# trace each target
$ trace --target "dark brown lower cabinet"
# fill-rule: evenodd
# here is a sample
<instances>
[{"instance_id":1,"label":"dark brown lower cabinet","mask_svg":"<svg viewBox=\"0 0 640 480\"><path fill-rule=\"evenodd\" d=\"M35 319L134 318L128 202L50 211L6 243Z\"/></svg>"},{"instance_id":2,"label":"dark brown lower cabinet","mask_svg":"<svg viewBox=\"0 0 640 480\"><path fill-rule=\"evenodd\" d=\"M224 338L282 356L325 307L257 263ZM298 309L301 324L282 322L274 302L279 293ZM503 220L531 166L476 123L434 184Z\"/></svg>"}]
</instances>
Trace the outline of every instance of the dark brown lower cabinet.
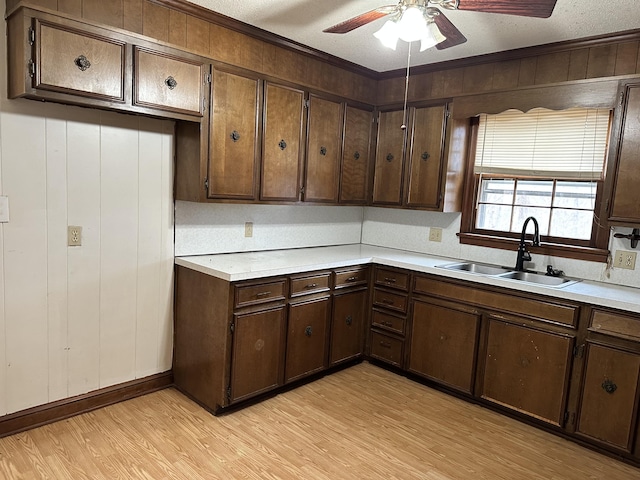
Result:
<instances>
[{"instance_id":1,"label":"dark brown lower cabinet","mask_svg":"<svg viewBox=\"0 0 640 480\"><path fill-rule=\"evenodd\" d=\"M289 311L286 348L285 373L285 382L290 382L303 377L322 370L327 367L327 342L330 308L330 296L319 298L289 305Z\"/></svg>"},{"instance_id":2,"label":"dark brown lower cabinet","mask_svg":"<svg viewBox=\"0 0 640 480\"><path fill-rule=\"evenodd\" d=\"M480 395L484 399L557 426L563 426L572 356L575 339L574 335L545 331L520 324L512 323L489 317L487 330L486 354L484 358L483 378L480 387Z\"/></svg>"},{"instance_id":3,"label":"dark brown lower cabinet","mask_svg":"<svg viewBox=\"0 0 640 480\"><path fill-rule=\"evenodd\" d=\"M363 338L367 304L367 290L353 291L335 295L333 301L333 311L331 327L330 357L329 364L334 365L361 356L363 351Z\"/></svg>"},{"instance_id":4,"label":"dark brown lower cabinet","mask_svg":"<svg viewBox=\"0 0 640 480\"><path fill-rule=\"evenodd\" d=\"M413 310L408 371L468 393L472 393L474 383L480 315L416 300L413 304Z\"/></svg>"},{"instance_id":5,"label":"dark brown lower cabinet","mask_svg":"<svg viewBox=\"0 0 640 480\"><path fill-rule=\"evenodd\" d=\"M280 306L275 308L259 312L234 315L234 328L229 401L236 402L254 396L272 389L282 384L283 360L283 352L285 337L285 306Z\"/></svg>"},{"instance_id":6,"label":"dark brown lower cabinet","mask_svg":"<svg viewBox=\"0 0 640 480\"><path fill-rule=\"evenodd\" d=\"M631 452L637 419L640 370L640 354L627 351L613 346L603 345L587 342L586 365L584 375L580 411L578 418L577 432L599 442L627 452Z\"/></svg>"}]
</instances>

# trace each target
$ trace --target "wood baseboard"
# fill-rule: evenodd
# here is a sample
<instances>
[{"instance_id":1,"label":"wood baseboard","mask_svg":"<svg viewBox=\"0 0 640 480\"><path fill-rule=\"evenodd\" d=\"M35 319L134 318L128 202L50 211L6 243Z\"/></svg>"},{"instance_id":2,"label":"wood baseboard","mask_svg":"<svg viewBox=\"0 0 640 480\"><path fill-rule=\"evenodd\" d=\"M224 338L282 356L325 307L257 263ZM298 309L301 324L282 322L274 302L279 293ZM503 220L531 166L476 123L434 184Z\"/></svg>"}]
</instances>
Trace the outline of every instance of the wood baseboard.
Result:
<instances>
[{"instance_id":1,"label":"wood baseboard","mask_svg":"<svg viewBox=\"0 0 640 480\"><path fill-rule=\"evenodd\" d=\"M101 389L77 396L38 406L0 417L0 438L6 436L51 423L83 413L169 387L173 385L173 371L168 371Z\"/></svg>"}]
</instances>

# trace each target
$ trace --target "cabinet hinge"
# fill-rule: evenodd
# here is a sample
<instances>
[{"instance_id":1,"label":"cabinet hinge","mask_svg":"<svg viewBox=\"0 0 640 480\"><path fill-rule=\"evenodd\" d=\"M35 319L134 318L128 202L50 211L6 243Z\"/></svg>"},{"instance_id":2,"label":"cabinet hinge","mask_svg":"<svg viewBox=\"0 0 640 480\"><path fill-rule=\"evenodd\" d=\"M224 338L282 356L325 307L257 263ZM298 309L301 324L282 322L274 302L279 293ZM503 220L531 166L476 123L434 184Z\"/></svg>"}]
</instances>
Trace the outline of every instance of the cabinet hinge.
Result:
<instances>
[{"instance_id":1,"label":"cabinet hinge","mask_svg":"<svg viewBox=\"0 0 640 480\"><path fill-rule=\"evenodd\" d=\"M206 191L208 191L209 185L208 179L205 179L204 182L204 186Z\"/></svg>"},{"instance_id":2,"label":"cabinet hinge","mask_svg":"<svg viewBox=\"0 0 640 480\"><path fill-rule=\"evenodd\" d=\"M575 413L573 412L565 411L563 418L564 418L564 423L566 427L567 423L569 425L573 425L575 421Z\"/></svg>"},{"instance_id":3,"label":"cabinet hinge","mask_svg":"<svg viewBox=\"0 0 640 480\"><path fill-rule=\"evenodd\" d=\"M619 97L618 106L622 106L624 101L624 96L625 96L624 92L620 92Z\"/></svg>"},{"instance_id":4,"label":"cabinet hinge","mask_svg":"<svg viewBox=\"0 0 640 480\"><path fill-rule=\"evenodd\" d=\"M227 402L230 402L231 400L231 388L232 387L228 386L226 392L226 396Z\"/></svg>"},{"instance_id":5,"label":"cabinet hinge","mask_svg":"<svg viewBox=\"0 0 640 480\"><path fill-rule=\"evenodd\" d=\"M233 334L235 330L235 323L232 321L230 324L230 332Z\"/></svg>"},{"instance_id":6,"label":"cabinet hinge","mask_svg":"<svg viewBox=\"0 0 640 480\"><path fill-rule=\"evenodd\" d=\"M212 77L210 73L205 73L204 81L206 84L210 84L212 81Z\"/></svg>"},{"instance_id":7,"label":"cabinet hinge","mask_svg":"<svg viewBox=\"0 0 640 480\"><path fill-rule=\"evenodd\" d=\"M309 108L310 104L310 101L307 99L305 99L303 103L304 108Z\"/></svg>"},{"instance_id":8,"label":"cabinet hinge","mask_svg":"<svg viewBox=\"0 0 640 480\"><path fill-rule=\"evenodd\" d=\"M300 188L300 194L303 195L305 194L305 188L304 186Z\"/></svg>"},{"instance_id":9,"label":"cabinet hinge","mask_svg":"<svg viewBox=\"0 0 640 480\"><path fill-rule=\"evenodd\" d=\"M607 199L606 198L605 203L604 209L607 214L609 211L609 205L610 201L611 200Z\"/></svg>"},{"instance_id":10,"label":"cabinet hinge","mask_svg":"<svg viewBox=\"0 0 640 480\"><path fill-rule=\"evenodd\" d=\"M35 42L35 30L32 28L34 27L29 27L28 34L28 41L30 46L33 46Z\"/></svg>"},{"instance_id":11,"label":"cabinet hinge","mask_svg":"<svg viewBox=\"0 0 640 480\"><path fill-rule=\"evenodd\" d=\"M574 346L573 352L573 356L576 358L581 358L583 357L585 345L583 344L579 345Z\"/></svg>"},{"instance_id":12,"label":"cabinet hinge","mask_svg":"<svg viewBox=\"0 0 640 480\"><path fill-rule=\"evenodd\" d=\"M29 59L28 64L28 73L31 78L34 78L35 76L35 62L31 59Z\"/></svg>"}]
</instances>

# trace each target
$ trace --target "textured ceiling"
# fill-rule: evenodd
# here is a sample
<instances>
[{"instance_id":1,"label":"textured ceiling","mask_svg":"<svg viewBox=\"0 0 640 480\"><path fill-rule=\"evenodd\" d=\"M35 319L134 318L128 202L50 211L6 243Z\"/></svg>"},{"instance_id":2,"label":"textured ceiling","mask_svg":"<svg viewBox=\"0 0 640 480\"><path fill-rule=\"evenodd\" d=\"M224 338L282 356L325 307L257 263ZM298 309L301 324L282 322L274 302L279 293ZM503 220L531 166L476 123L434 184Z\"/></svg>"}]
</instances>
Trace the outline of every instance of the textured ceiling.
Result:
<instances>
[{"instance_id":1,"label":"textured ceiling","mask_svg":"<svg viewBox=\"0 0 640 480\"><path fill-rule=\"evenodd\" d=\"M379 72L405 68L407 63L408 44L400 40L396 51L384 48L372 34L386 21L381 19L342 35L323 33L322 30L340 22L383 5L396 3L392 0L189 0L195 4L332 55ZM411 46L411 65L422 65L511 49L556 42L640 28L640 0L558 0L552 16L546 19L531 18L466 11L443 11L449 19L468 39L466 43L440 51L434 48L419 53L419 41Z\"/></svg>"}]
</instances>

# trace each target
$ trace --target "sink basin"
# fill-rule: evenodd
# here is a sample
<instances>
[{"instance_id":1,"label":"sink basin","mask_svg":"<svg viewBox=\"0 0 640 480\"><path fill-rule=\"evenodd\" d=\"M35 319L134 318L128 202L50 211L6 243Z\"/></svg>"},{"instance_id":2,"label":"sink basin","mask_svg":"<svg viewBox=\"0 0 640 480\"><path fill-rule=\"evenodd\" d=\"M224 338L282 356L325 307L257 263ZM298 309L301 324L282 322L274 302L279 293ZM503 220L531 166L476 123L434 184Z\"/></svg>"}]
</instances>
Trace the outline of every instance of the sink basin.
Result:
<instances>
[{"instance_id":1,"label":"sink basin","mask_svg":"<svg viewBox=\"0 0 640 480\"><path fill-rule=\"evenodd\" d=\"M563 287L577 282L580 280L575 280L563 277L548 276L540 273L519 271L512 271L497 276L497 277L530 283L540 285L555 287Z\"/></svg>"},{"instance_id":2,"label":"sink basin","mask_svg":"<svg viewBox=\"0 0 640 480\"><path fill-rule=\"evenodd\" d=\"M458 263L454 264L443 265L439 267L447 269L462 271L483 275L497 275L505 273L507 269L502 267L483 264L477 263Z\"/></svg>"}]
</instances>

